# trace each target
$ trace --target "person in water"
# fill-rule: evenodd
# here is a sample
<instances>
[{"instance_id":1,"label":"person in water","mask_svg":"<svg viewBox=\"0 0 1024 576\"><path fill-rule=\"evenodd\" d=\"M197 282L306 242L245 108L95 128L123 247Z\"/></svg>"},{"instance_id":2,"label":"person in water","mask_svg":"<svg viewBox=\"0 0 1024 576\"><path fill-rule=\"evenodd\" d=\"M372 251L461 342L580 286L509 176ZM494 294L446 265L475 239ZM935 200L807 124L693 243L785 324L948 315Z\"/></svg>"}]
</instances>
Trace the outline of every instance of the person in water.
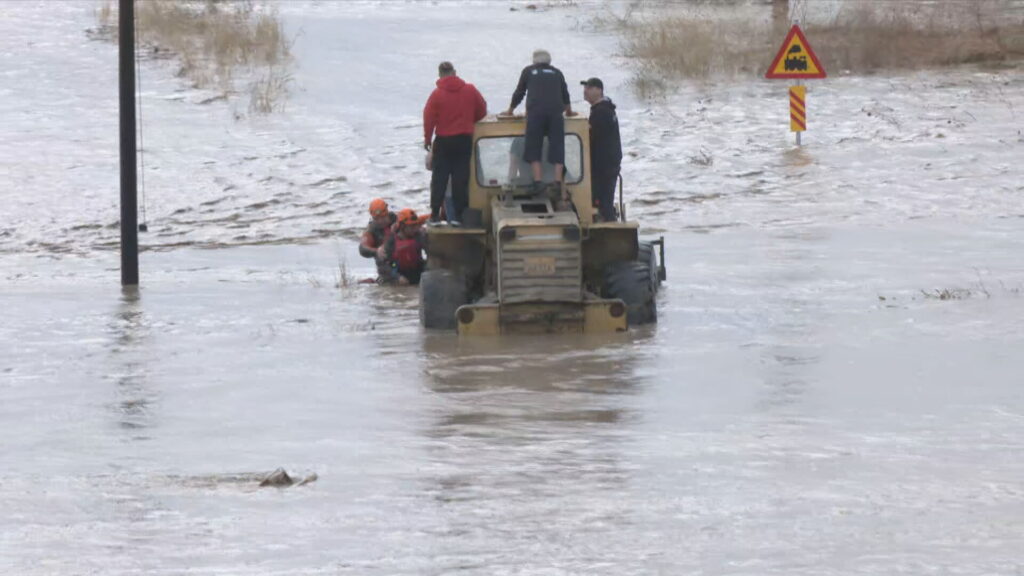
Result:
<instances>
[{"instance_id":1,"label":"person in water","mask_svg":"<svg viewBox=\"0 0 1024 576\"><path fill-rule=\"evenodd\" d=\"M407 208L399 211L391 233L387 236L381 249L382 257L388 269L380 274L378 282L382 284L417 285L426 263L423 254L426 243L426 235L422 227L424 223L430 216L419 217L414 210Z\"/></svg>"},{"instance_id":2,"label":"person in water","mask_svg":"<svg viewBox=\"0 0 1024 576\"><path fill-rule=\"evenodd\" d=\"M384 258L383 246L397 220L397 215L389 210L388 204L382 199L377 198L371 201L369 209L371 219L361 237L359 248L360 255L365 258L374 258L377 265L378 276L390 274L390 266Z\"/></svg>"}]
</instances>

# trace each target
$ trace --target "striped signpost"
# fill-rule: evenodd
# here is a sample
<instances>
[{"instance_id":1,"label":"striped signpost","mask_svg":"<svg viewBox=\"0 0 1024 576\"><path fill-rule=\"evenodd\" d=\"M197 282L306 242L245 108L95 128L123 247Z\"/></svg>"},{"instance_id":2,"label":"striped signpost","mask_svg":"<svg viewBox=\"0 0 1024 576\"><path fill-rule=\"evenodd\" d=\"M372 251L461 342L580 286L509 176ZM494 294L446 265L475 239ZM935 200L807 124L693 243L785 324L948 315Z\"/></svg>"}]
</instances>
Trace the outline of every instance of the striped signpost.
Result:
<instances>
[{"instance_id":1,"label":"striped signpost","mask_svg":"<svg viewBox=\"0 0 1024 576\"><path fill-rule=\"evenodd\" d=\"M806 130L806 87L801 85L789 87L790 113L790 129L797 134L797 144L800 145L800 133Z\"/></svg>"},{"instance_id":2,"label":"striped signpost","mask_svg":"<svg viewBox=\"0 0 1024 576\"><path fill-rule=\"evenodd\" d=\"M770 79L792 79L796 80L825 78L827 74L799 26L794 23L765 76ZM798 84L789 88L790 112L790 130L796 133L797 146L801 145L801 133L806 130L806 87Z\"/></svg>"}]
</instances>

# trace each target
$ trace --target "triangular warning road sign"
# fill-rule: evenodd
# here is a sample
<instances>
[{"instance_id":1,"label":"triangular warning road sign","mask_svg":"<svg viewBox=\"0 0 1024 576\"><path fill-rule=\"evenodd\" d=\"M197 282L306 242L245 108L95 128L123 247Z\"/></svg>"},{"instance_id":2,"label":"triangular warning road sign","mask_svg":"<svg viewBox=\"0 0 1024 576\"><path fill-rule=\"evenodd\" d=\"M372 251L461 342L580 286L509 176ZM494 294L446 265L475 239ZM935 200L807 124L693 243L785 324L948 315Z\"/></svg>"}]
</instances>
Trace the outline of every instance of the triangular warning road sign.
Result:
<instances>
[{"instance_id":1,"label":"triangular warning road sign","mask_svg":"<svg viewBox=\"0 0 1024 576\"><path fill-rule=\"evenodd\" d=\"M823 78L827 76L825 71L799 26L795 24L790 30L767 72L765 77L769 79L810 79Z\"/></svg>"}]
</instances>

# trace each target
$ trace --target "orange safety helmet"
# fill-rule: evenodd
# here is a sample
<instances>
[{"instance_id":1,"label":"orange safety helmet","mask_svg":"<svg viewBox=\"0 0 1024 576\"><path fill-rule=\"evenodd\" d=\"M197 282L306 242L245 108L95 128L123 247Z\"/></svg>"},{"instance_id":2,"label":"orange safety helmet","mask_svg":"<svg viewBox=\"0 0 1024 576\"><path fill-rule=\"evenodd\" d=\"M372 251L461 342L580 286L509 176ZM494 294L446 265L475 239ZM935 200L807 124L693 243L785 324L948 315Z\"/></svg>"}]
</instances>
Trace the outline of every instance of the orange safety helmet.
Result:
<instances>
[{"instance_id":1,"label":"orange safety helmet","mask_svg":"<svg viewBox=\"0 0 1024 576\"><path fill-rule=\"evenodd\" d=\"M369 211L372 217L380 216L386 214L388 211L388 205L383 199L377 198L372 200L369 207Z\"/></svg>"},{"instance_id":2,"label":"orange safety helmet","mask_svg":"<svg viewBox=\"0 0 1024 576\"><path fill-rule=\"evenodd\" d=\"M409 208L400 210L397 216L397 224L401 227L407 225L418 224L420 221L415 211Z\"/></svg>"}]
</instances>

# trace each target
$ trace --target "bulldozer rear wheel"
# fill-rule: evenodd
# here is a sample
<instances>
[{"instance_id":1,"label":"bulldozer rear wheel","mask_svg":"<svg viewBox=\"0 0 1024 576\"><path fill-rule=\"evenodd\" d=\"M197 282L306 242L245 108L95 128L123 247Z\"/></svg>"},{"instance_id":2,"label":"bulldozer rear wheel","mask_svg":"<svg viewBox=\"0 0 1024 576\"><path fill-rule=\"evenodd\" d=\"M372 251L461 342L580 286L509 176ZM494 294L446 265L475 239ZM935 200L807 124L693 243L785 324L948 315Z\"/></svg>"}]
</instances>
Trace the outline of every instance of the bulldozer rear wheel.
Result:
<instances>
[{"instance_id":1,"label":"bulldozer rear wheel","mask_svg":"<svg viewBox=\"0 0 1024 576\"><path fill-rule=\"evenodd\" d=\"M627 307L627 320L630 325L637 325L657 322L657 315L655 295L656 291L655 278L648 264L637 261L631 262L616 262L611 264L605 269L604 286L602 294L605 298L617 298L623 300Z\"/></svg>"},{"instance_id":2,"label":"bulldozer rear wheel","mask_svg":"<svg viewBox=\"0 0 1024 576\"><path fill-rule=\"evenodd\" d=\"M419 313L422 326L429 329L454 329L456 325L456 310L464 304L469 303L468 290L464 277L445 269L428 269L422 274L419 285L420 299Z\"/></svg>"},{"instance_id":3,"label":"bulldozer rear wheel","mask_svg":"<svg viewBox=\"0 0 1024 576\"><path fill-rule=\"evenodd\" d=\"M654 245L650 242L641 241L638 245L638 255L636 261L648 265L651 275L652 285L656 293L659 289L661 282L658 272L657 252Z\"/></svg>"}]
</instances>

